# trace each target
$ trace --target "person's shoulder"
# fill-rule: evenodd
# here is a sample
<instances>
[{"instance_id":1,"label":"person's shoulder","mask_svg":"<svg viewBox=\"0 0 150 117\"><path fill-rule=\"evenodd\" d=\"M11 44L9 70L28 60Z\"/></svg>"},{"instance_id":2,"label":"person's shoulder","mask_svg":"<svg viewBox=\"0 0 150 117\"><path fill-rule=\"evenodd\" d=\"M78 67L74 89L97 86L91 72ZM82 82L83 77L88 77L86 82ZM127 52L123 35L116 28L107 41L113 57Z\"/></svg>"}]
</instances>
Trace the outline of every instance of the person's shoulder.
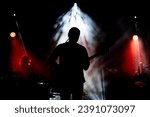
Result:
<instances>
[{"instance_id":1,"label":"person's shoulder","mask_svg":"<svg viewBox=\"0 0 150 117\"><path fill-rule=\"evenodd\" d=\"M77 43L78 47L82 49L87 49L82 45Z\"/></svg>"},{"instance_id":2,"label":"person's shoulder","mask_svg":"<svg viewBox=\"0 0 150 117\"><path fill-rule=\"evenodd\" d=\"M65 44L65 43L62 43L60 44L56 47L61 48L66 45Z\"/></svg>"}]
</instances>

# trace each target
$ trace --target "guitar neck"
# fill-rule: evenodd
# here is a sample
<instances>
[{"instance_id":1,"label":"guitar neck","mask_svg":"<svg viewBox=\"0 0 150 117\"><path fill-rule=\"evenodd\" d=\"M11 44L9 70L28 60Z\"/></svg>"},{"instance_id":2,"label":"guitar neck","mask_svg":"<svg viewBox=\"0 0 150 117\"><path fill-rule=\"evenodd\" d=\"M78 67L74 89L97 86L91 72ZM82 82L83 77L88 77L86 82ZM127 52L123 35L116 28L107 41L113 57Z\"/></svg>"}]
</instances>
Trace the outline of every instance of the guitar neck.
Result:
<instances>
[{"instance_id":1,"label":"guitar neck","mask_svg":"<svg viewBox=\"0 0 150 117\"><path fill-rule=\"evenodd\" d=\"M99 53L97 53L89 57L89 60L91 60L100 55L102 54Z\"/></svg>"}]
</instances>

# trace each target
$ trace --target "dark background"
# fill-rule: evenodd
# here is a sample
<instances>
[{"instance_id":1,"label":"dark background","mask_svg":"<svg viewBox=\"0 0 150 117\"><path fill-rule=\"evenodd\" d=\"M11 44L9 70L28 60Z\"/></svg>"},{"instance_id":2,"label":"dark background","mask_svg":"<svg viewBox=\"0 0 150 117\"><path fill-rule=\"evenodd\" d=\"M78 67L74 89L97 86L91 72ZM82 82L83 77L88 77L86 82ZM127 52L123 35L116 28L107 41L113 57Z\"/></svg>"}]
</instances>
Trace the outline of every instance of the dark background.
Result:
<instances>
[{"instance_id":1,"label":"dark background","mask_svg":"<svg viewBox=\"0 0 150 117\"><path fill-rule=\"evenodd\" d=\"M149 9L146 4L147 3L135 1L115 1L111 2L111 1L87 0L61 0L31 1L26 0L18 1L11 1L7 0L5 1L1 1L0 14L1 14L0 19L0 55L1 69L6 69L9 62L10 40L9 33L16 30L15 21L13 14L16 13L16 17L19 24L19 31L22 35L25 46L27 50L36 55L41 59L48 53L49 43L54 33L54 29L53 25L56 23L56 19L61 15L69 10L73 5L76 2L83 12L87 13L97 24L100 28L106 34L105 38L106 46L104 47L108 48L111 47L121 34L120 28L118 28L118 23L121 19L120 27L125 27L126 30L130 29L134 31L134 16L137 15L138 17L138 22L141 34L149 41L150 24L149 22L150 18L148 13Z\"/></svg>"}]
</instances>

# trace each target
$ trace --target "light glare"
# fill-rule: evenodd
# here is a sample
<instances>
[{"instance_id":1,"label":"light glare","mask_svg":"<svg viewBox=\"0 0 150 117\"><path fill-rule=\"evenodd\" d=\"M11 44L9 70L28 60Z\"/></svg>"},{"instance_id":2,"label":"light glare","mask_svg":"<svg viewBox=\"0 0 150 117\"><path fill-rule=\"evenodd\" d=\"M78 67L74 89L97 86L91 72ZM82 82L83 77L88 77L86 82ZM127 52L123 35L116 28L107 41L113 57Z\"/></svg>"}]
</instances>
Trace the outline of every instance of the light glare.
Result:
<instances>
[{"instance_id":1,"label":"light glare","mask_svg":"<svg viewBox=\"0 0 150 117\"><path fill-rule=\"evenodd\" d=\"M10 35L10 37L14 38L16 35L16 33L15 32L11 32Z\"/></svg>"},{"instance_id":2,"label":"light glare","mask_svg":"<svg viewBox=\"0 0 150 117\"><path fill-rule=\"evenodd\" d=\"M134 41L137 41L138 39L138 35L134 35L133 38Z\"/></svg>"},{"instance_id":3,"label":"light glare","mask_svg":"<svg viewBox=\"0 0 150 117\"><path fill-rule=\"evenodd\" d=\"M138 16L134 16L135 20L137 17Z\"/></svg>"}]
</instances>

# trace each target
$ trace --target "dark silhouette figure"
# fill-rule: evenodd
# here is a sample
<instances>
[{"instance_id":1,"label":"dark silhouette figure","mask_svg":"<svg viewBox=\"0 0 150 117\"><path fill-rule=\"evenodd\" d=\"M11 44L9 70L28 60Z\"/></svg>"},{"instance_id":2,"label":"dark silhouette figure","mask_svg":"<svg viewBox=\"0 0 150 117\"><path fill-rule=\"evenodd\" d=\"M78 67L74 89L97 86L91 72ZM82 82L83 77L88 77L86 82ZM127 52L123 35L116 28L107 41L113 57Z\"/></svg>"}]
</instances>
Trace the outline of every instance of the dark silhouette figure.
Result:
<instances>
[{"instance_id":1,"label":"dark silhouette figure","mask_svg":"<svg viewBox=\"0 0 150 117\"><path fill-rule=\"evenodd\" d=\"M90 65L87 51L85 47L77 43L78 40L80 35L80 31L78 28L74 27L73 27L69 30L68 35L69 38L67 42L59 45L55 48L48 61L49 64L53 65L55 70L53 72L52 78L52 89L59 91L60 95L62 100L67 100L71 99L76 100L80 100L82 99L83 91L83 85L85 81L83 70L87 70L89 66ZM72 94L72 99L71 97Z\"/></svg>"}]
</instances>

